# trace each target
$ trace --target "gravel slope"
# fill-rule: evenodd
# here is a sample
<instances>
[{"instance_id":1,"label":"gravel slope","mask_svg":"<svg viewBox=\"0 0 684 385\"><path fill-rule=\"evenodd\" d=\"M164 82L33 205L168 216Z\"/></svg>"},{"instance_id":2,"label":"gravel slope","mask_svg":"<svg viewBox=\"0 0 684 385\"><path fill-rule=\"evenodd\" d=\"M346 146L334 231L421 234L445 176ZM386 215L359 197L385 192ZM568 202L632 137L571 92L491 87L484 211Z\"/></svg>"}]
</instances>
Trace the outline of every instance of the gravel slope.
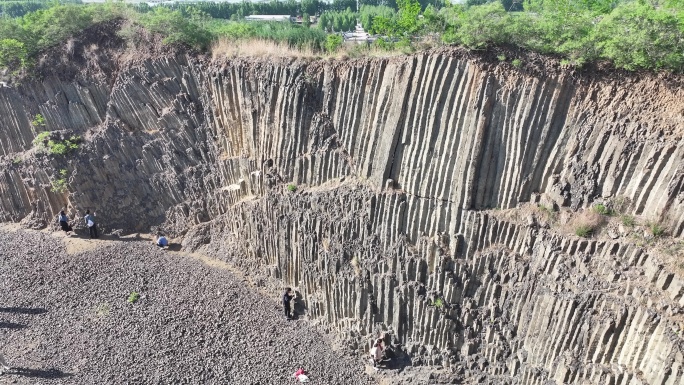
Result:
<instances>
[{"instance_id":1,"label":"gravel slope","mask_svg":"<svg viewBox=\"0 0 684 385\"><path fill-rule=\"evenodd\" d=\"M0 384L8 383L121 384L278 384L297 383L290 375L301 365L311 372L312 384L359 384L374 383L363 371L363 364L334 353L325 338L301 321L286 322L278 304L255 293L227 271L209 267L194 259L176 252L159 250L149 243L136 241L107 241L102 247L72 255L66 253L62 240L45 233L28 231L0 232L0 351L12 365L21 369L0 376ZM132 290L141 294L140 300L133 305L126 300Z\"/></svg>"}]
</instances>

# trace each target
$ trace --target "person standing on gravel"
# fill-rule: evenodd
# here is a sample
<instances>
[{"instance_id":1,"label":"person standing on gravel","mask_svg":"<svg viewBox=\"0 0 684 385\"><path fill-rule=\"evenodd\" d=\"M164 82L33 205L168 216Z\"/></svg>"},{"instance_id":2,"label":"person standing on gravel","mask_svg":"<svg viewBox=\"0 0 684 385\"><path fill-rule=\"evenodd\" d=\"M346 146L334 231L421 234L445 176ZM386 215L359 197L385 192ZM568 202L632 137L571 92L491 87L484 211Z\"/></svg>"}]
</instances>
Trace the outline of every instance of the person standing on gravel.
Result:
<instances>
[{"instance_id":1,"label":"person standing on gravel","mask_svg":"<svg viewBox=\"0 0 684 385\"><path fill-rule=\"evenodd\" d=\"M287 320L291 320L293 318L291 310L291 303L292 299L296 296L292 293L292 289L288 287L288 288L285 289L285 293L283 295L283 304L284 312L286 316Z\"/></svg>"},{"instance_id":2,"label":"person standing on gravel","mask_svg":"<svg viewBox=\"0 0 684 385\"><path fill-rule=\"evenodd\" d=\"M70 235L70 233L73 229L69 226L68 221L69 220L67 216L63 210L59 213L59 218L58 218L60 225L62 229L66 234L66 235Z\"/></svg>"},{"instance_id":3,"label":"person standing on gravel","mask_svg":"<svg viewBox=\"0 0 684 385\"><path fill-rule=\"evenodd\" d=\"M89 235L91 239L96 238L98 238L97 227L94 216L90 214L90 210L87 210L84 219L87 226L89 230Z\"/></svg>"}]
</instances>

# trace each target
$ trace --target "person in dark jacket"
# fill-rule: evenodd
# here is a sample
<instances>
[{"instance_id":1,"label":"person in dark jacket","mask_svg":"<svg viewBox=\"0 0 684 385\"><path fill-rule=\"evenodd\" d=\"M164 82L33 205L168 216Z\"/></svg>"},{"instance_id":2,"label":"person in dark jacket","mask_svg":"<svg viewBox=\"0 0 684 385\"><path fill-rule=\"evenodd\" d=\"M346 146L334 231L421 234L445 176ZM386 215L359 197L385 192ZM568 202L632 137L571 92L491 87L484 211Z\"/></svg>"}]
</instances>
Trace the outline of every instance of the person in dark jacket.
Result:
<instances>
[{"instance_id":1,"label":"person in dark jacket","mask_svg":"<svg viewBox=\"0 0 684 385\"><path fill-rule=\"evenodd\" d=\"M89 235L91 239L94 238L98 238L97 225L95 221L95 216L91 215L89 210L87 210L84 218L87 228L88 226L89 231Z\"/></svg>"},{"instance_id":2,"label":"person in dark jacket","mask_svg":"<svg viewBox=\"0 0 684 385\"><path fill-rule=\"evenodd\" d=\"M294 300L295 296L296 295L292 292L291 288L287 287L283 295L283 304L284 312L286 316L287 320L289 320L293 319L293 315L291 311L291 304L293 298Z\"/></svg>"},{"instance_id":3,"label":"person in dark jacket","mask_svg":"<svg viewBox=\"0 0 684 385\"><path fill-rule=\"evenodd\" d=\"M70 233L74 230L69 226L68 222L69 220L67 216L63 210L62 210L59 215L59 222L62 229L66 234L66 235L70 235Z\"/></svg>"}]
</instances>

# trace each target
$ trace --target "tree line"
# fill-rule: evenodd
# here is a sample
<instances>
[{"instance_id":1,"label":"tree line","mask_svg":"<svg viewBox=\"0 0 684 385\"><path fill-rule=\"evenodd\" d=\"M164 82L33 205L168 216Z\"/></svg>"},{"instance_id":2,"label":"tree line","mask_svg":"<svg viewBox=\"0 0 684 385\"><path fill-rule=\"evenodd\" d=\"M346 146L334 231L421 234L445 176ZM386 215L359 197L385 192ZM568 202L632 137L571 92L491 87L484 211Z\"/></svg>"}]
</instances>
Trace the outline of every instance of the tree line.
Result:
<instances>
[{"instance_id":1,"label":"tree line","mask_svg":"<svg viewBox=\"0 0 684 385\"><path fill-rule=\"evenodd\" d=\"M483 0L469 0L464 4L439 4L416 0L364 1L359 12L355 12L350 0L337 0L327 3L316 0L288 0L263 3L185 3L153 7L110 2L102 4L40 3L42 8L21 14L5 12L0 19L0 67L16 70L30 67L40 51L57 44L93 24L117 18L126 20L119 34L135 45L142 29L162 35L167 44L181 44L205 51L218 39L262 39L282 42L297 48L305 47L320 52L337 50L341 44L340 31L352 30L358 20L368 32L378 36L375 44L383 49L411 49L416 42L428 36L445 44L456 44L477 50L498 45L513 45L537 52L556 55L567 65L581 66L589 62L606 59L617 67L632 70L642 69L684 71L684 0L498 0L487 2ZM284 23L252 23L243 21L242 17L256 13L319 15L318 26L299 25ZM0 4L8 6L16 2L0 0Z\"/></svg>"}]
</instances>

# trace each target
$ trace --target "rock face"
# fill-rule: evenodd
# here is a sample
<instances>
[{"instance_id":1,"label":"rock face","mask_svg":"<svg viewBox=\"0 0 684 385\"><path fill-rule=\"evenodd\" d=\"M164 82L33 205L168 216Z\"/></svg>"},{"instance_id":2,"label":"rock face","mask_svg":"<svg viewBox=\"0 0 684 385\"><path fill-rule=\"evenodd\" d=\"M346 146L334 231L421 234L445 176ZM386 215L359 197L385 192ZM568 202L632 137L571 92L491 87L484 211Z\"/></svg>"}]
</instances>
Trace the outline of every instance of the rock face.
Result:
<instances>
[{"instance_id":1,"label":"rock face","mask_svg":"<svg viewBox=\"0 0 684 385\"><path fill-rule=\"evenodd\" d=\"M528 74L451 50L390 59L316 61L238 59L211 62L179 56L127 65L106 80L48 80L0 90L0 126L4 171L0 178L0 219L44 227L64 205L71 215L95 208L104 228L138 232L155 225L185 237L184 248L215 255L263 278L295 287L302 295L304 310L363 352L368 337L384 330L411 355L415 363L444 365L477 381L535 384L555 383L678 384L684 381L681 329L684 281L650 251L621 241L581 240L539 228L533 220L527 225L501 219L486 210L514 208L522 203L539 201L575 209L611 199L627 202L630 212L664 223L677 238L684 232L684 91L667 80L648 75L594 77L561 73ZM67 156L36 154L32 142L37 130L30 123L37 112L45 117L47 129L84 137L80 148ZM68 170L68 191L59 194L50 190L61 170Z\"/></svg>"}]
</instances>

